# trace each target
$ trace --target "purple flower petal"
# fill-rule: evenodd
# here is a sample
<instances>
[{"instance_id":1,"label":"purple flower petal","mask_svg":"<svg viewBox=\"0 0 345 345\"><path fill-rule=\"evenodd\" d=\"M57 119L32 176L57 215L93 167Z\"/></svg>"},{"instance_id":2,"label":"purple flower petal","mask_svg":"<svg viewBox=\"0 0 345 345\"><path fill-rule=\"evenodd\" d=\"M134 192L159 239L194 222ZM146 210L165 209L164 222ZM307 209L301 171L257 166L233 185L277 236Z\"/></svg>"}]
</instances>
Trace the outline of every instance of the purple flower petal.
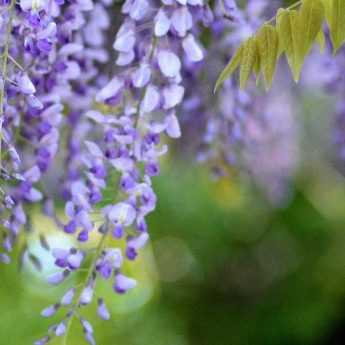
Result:
<instances>
[{"instance_id":1,"label":"purple flower petal","mask_svg":"<svg viewBox=\"0 0 345 345\"><path fill-rule=\"evenodd\" d=\"M64 321L62 321L62 322L58 324L55 330L56 337L57 336L63 336L61 335L65 334L66 330L66 325Z\"/></svg>"},{"instance_id":2,"label":"purple flower petal","mask_svg":"<svg viewBox=\"0 0 345 345\"><path fill-rule=\"evenodd\" d=\"M69 255L67 261L69 265L69 267L73 270L79 268L84 258L84 255L80 252L78 251L77 253Z\"/></svg>"},{"instance_id":3,"label":"purple flower petal","mask_svg":"<svg viewBox=\"0 0 345 345\"><path fill-rule=\"evenodd\" d=\"M81 294L79 302L83 305L87 305L90 304L93 298L93 294L94 290L92 286L91 285L87 285L83 290Z\"/></svg>"},{"instance_id":4,"label":"purple flower petal","mask_svg":"<svg viewBox=\"0 0 345 345\"><path fill-rule=\"evenodd\" d=\"M166 119L166 131L168 135L172 138L179 138L181 135L181 131L179 123L177 118L175 114L171 113Z\"/></svg>"},{"instance_id":5,"label":"purple flower petal","mask_svg":"<svg viewBox=\"0 0 345 345\"><path fill-rule=\"evenodd\" d=\"M124 82L120 79L118 77L114 77L106 86L97 93L96 97L96 101L99 102L103 102L107 100L108 99L116 97L121 91L124 86Z\"/></svg>"},{"instance_id":6,"label":"purple flower petal","mask_svg":"<svg viewBox=\"0 0 345 345\"><path fill-rule=\"evenodd\" d=\"M179 104L180 104L183 98L184 94L184 87L180 85L174 84L172 84L164 88L163 92L164 104L164 109L170 109L177 106Z\"/></svg>"},{"instance_id":7,"label":"purple flower petal","mask_svg":"<svg viewBox=\"0 0 345 345\"><path fill-rule=\"evenodd\" d=\"M158 65L162 73L167 77L171 78L176 77L179 75L181 67L181 63L179 57L174 53L168 50L160 50L157 56L158 61Z\"/></svg>"},{"instance_id":8,"label":"purple flower petal","mask_svg":"<svg viewBox=\"0 0 345 345\"><path fill-rule=\"evenodd\" d=\"M121 202L117 204L110 207L105 212L110 221L121 224L125 226L130 226L133 222L135 218L136 214L136 212L132 205L131 205L127 203Z\"/></svg>"},{"instance_id":9,"label":"purple flower petal","mask_svg":"<svg viewBox=\"0 0 345 345\"><path fill-rule=\"evenodd\" d=\"M125 293L129 290L135 287L137 284L136 280L127 277L120 273L118 273L115 277L115 279L114 290L120 294Z\"/></svg>"},{"instance_id":10,"label":"purple flower petal","mask_svg":"<svg viewBox=\"0 0 345 345\"><path fill-rule=\"evenodd\" d=\"M161 37L166 35L168 32L170 28L171 22L166 13L164 10L165 9L160 9L154 19L155 24L154 27L154 32L157 37Z\"/></svg>"},{"instance_id":11,"label":"purple flower petal","mask_svg":"<svg viewBox=\"0 0 345 345\"><path fill-rule=\"evenodd\" d=\"M143 63L133 72L132 76L132 80L133 86L137 88L141 88L147 85L147 84L150 80L151 76L151 69L149 64L145 63Z\"/></svg>"},{"instance_id":12,"label":"purple flower petal","mask_svg":"<svg viewBox=\"0 0 345 345\"><path fill-rule=\"evenodd\" d=\"M61 299L60 303L62 304L60 305L66 306L71 304L75 295L75 288L72 288L68 290Z\"/></svg>"},{"instance_id":13,"label":"purple flower petal","mask_svg":"<svg viewBox=\"0 0 345 345\"><path fill-rule=\"evenodd\" d=\"M17 83L18 87L22 93L29 95L31 95L35 93L36 91L36 89L32 82L29 78L27 74L24 74L19 77L18 76Z\"/></svg>"},{"instance_id":14,"label":"purple flower petal","mask_svg":"<svg viewBox=\"0 0 345 345\"><path fill-rule=\"evenodd\" d=\"M172 21L172 25L180 37L184 37L188 31L192 28L193 24L193 19L191 14L186 6L184 6L174 10L171 21Z\"/></svg>"},{"instance_id":15,"label":"purple flower petal","mask_svg":"<svg viewBox=\"0 0 345 345\"><path fill-rule=\"evenodd\" d=\"M154 85L149 85L146 89L145 95L141 104L141 111L144 113L149 113L156 109L159 106L160 102L160 94L157 87L153 86Z\"/></svg>"},{"instance_id":16,"label":"purple flower petal","mask_svg":"<svg viewBox=\"0 0 345 345\"><path fill-rule=\"evenodd\" d=\"M93 328L89 321L88 321L83 318L81 318L80 321L82 325L85 332L88 333L92 334L93 332Z\"/></svg>"},{"instance_id":17,"label":"purple flower petal","mask_svg":"<svg viewBox=\"0 0 345 345\"><path fill-rule=\"evenodd\" d=\"M57 311L59 307L59 305L52 305L48 307L43 310L42 309L41 316L49 318L50 317L54 315Z\"/></svg>"},{"instance_id":18,"label":"purple flower petal","mask_svg":"<svg viewBox=\"0 0 345 345\"><path fill-rule=\"evenodd\" d=\"M48 277L48 283L52 284L53 285L57 285L64 281L65 278L69 275L70 271L66 270L54 274Z\"/></svg>"},{"instance_id":19,"label":"purple flower petal","mask_svg":"<svg viewBox=\"0 0 345 345\"><path fill-rule=\"evenodd\" d=\"M108 320L110 319L110 315L109 311L108 311L103 299L99 298L101 299L98 299L98 307L97 311L100 318L104 320Z\"/></svg>"},{"instance_id":20,"label":"purple flower petal","mask_svg":"<svg viewBox=\"0 0 345 345\"><path fill-rule=\"evenodd\" d=\"M114 49L120 52L127 53L133 50L136 41L134 28L132 24L128 22L125 22L120 28L118 32L114 43L113 46Z\"/></svg>"},{"instance_id":21,"label":"purple flower petal","mask_svg":"<svg viewBox=\"0 0 345 345\"><path fill-rule=\"evenodd\" d=\"M197 62L201 61L204 57L203 51L202 50L200 46L196 41L194 36L191 34L189 34L183 39L182 44L183 48L189 60L193 62Z\"/></svg>"}]
</instances>

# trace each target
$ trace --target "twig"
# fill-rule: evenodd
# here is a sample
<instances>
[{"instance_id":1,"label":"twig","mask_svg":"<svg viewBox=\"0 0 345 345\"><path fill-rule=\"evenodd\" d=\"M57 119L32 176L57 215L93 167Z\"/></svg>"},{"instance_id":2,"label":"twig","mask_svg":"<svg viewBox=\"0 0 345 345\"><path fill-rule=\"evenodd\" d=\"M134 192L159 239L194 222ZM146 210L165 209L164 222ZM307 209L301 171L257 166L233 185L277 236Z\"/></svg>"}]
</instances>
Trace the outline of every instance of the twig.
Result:
<instances>
[{"instance_id":1,"label":"twig","mask_svg":"<svg viewBox=\"0 0 345 345\"><path fill-rule=\"evenodd\" d=\"M83 284L81 284L82 287L79 295L76 302L71 309L70 314L70 315L67 322L65 335L63 339L63 345L67 345L67 340L70 327L71 327L74 316L80 304L81 295L82 295L84 289L87 285L96 267L96 263L99 256L99 255L103 249L108 232L105 232L101 237L98 244L90 266L85 280Z\"/></svg>"},{"instance_id":2,"label":"twig","mask_svg":"<svg viewBox=\"0 0 345 345\"><path fill-rule=\"evenodd\" d=\"M301 5L302 1L300 1L302 0L298 1L290 6L285 9L287 10L291 10ZM276 15L267 21L266 22L266 23L270 23L276 20L277 15Z\"/></svg>"}]
</instances>

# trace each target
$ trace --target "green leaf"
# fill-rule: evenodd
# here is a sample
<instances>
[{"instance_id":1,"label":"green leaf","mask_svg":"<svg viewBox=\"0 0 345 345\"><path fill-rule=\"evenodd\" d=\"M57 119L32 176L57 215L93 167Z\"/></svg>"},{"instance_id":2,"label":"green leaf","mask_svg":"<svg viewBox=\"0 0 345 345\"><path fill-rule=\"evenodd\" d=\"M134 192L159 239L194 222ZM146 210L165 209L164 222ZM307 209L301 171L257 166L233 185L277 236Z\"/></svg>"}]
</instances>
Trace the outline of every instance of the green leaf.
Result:
<instances>
[{"instance_id":1,"label":"green leaf","mask_svg":"<svg viewBox=\"0 0 345 345\"><path fill-rule=\"evenodd\" d=\"M333 2L333 0L322 0L323 6L324 4L325 12L325 14L328 22L331 17Z\"/></svg>"},{"instance_id":2,"label":"green leaf","mask_svg":"<svg viewBox=\"0 0 345 345\"><path fill-rule=\"evenodd\" d=\"M260 84L259 83L260 77L261 63L261 59L259 54L256 54L256 57L255 62L253 68L254 73L256 77L256 85Z\"/></svg>"},{"instance_id":3,"label":"green leaf","mask_svg":"<svg viewBox=\"0 0 345 345\"><path fill-rule=\"evenodd\" d=\"M282 9L278 11L277 18L277 29L279 40L281 43L280 48L282 52L285 52L288 62L293 74L294 80L297 82L299 79L300 71L303 64L303 56L301 48L301 37L302 33L299 14L294 10L288 10Z\"/></svg>"},{"instance_id":4,"label":"green leaf","mask_svg":"<svg viewBox=\"0 0 345 345\"><path fill-rule=\"evenodd\" d=\"M288 12L284 9L280 8L277 13L276 16L276 28L278 35L279 47L278 52L279 58L281 54L282 54L286 51L285 47L285 43L284 40L281 39L283 33L279 31L282 29L281 24L279 27L279 23L281 23L281 16L285 16L287 13Z\"/></svg>"},{"instance_id":5,"label":"green leaf","mask_svg":"<svg viewBox=\"0 0 345 345\"><path fill-rule=\"evenodd\" d=\"M278 56L279 44L278 34L276 30L273 26L268 24L264 24L259 31L255 39L257 44L262 73L263 73L264 78L267 91L271 86L275 71L277 63Z\"/></svg>"},{"instance_id":6,"label":"green leaf","mask_svg":"<svg viewBox=\"0 0 345 345\"><path fill-rule=\"evenodd\" d=\"M254 37L252 37L243 43L227 66L220 75L215 86L215 92L227 77L228 78L239 66L240 70L240 87L244 88L252 72L255 74L258 82L260 75L263 74L266 89L270 88L273 80L277 63L281 54L285 53L286 57L294 78L295 82L299 82L300 74L305 58L310 51L314 43L318 43L320 47L320 51L323 52L326 45L326 41L323 29L323 22L326 17L330 27L331 36L335 52L345 41L345 0L302 0L297 3L301 5L299 10L279 9L276 18L276 27L269 24L270 21L264 24Z\"/></svg>"},{"instance_id":7,"label":"green leaf","mask_svg":"<svg viewBox=\"0 0 345 345\"><path fill-rule=\"evenodd\" d=\"M326 15L327 21L329 25L331 38L335 54L345 41L345 0L322 0L326 8Z\"/></svg>"},{"instance_id":8,"label":"green leaf","mask_svg":"<svg viewBox=\"0 0 345 345\"><path fill-rule=\"evenodd\" d=\"M251 37L244 43L243 48L241 63L240 70L240 88L243 89L245 88L246 84L251 73L255 65L256 60L258 53L257 45L256 42L255 38Z\"/></svg>"},{"instance_id":9,"label":"green leaf","mask_svg":"<svg viewBox=\"0 0 345 345\"><path fill-rule=\"evenodd\" d=\"M319 45L320 51L322 54L325 50L326 45L326 41L325 36L323 30L320 30L320 31L317 36L316 39L316 40Z\"/></svg>"},{"instance_id":10,"label":"green leaf","mask_svg":"<svg viewBox=\"0 0 345 345\"><path fill-rule=\"evenodd\" d=\"M221 73L216 82L214 89L214 93L216 92L226 79L230 77L239 66L241 62L243 53L243 45L241 45L238 50L237 50L228 64Z\"/></svg>"},{"instance_id":11,"label":"green leaf","mask_svg":"<svg viewBox=\"0 0 345 345\"><path fill-rule=\"evenodd\" d=\"M299 15L300 15L300 30L301 38L303 34L303 39L301 39L301 49L303 59L309 52L317 37L317 36L322 28L322 24L325 17L325 8L321 0L303 0Z\"/></svg>"}]
</instances>

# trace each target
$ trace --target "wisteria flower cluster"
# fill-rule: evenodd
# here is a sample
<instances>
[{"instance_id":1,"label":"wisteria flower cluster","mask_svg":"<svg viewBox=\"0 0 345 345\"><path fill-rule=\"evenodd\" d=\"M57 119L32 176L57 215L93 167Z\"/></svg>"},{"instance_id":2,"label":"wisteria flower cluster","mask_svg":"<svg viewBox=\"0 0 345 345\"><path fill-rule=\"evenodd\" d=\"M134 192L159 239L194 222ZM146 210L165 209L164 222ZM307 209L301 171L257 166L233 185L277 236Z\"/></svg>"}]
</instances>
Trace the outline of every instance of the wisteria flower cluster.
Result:
<instances>
[{"instance_id":1,"label":"wisteria flower cluster","mask_svg":"<svg viewBox=\"0 0 345 345\"><path fill-rule=\"evenodd\" d=\"M2 236L1 262L9 264L12 250L20 237L31 230L30 210L38 204L45 215L51 218L62 233L75 239L76 245L70 248L55 248L41 235L41 244L54 258L58 271L48 278L50 284L59 285L72 275L79 273L83 276L83 283L68 288L60 299L42 311L42 316L50 317L61 311L61 317L35 345L45 345L54 337L66 336L73 320L78 318L87 343L95 344L93 326L83 317L83 308L93 303L101 320L107 320L111 317L104 298L95 294L97 282L104 279L119 296L136 287L137 281L124 270L124 261L134 261L150 238L146 218L156 208L157 198L152 181L159 174L162 157L167 154L169 140L179 138L190 147L198 162L210 165L215 177L223 176L235 165L247 171L273 202L281 199L284 189L295 169L298 155L296 125L291 107L280 108L281 103L290 104L289 87L281 85L275 89L275 101L261 94L253 83L244 91L239 89L235 80L227 80L218 95L211 94L218 75L239 44L253 33L265 19L270 18L280 4L262 0L251 0L241 9L234 0L218 0L210 4L203 0L126 0L121 5L110 0L0 0L0 7L0 180L0 229ZM91 251L86 245L92 241L97 243Z\"/></svg>"}]
</instances>

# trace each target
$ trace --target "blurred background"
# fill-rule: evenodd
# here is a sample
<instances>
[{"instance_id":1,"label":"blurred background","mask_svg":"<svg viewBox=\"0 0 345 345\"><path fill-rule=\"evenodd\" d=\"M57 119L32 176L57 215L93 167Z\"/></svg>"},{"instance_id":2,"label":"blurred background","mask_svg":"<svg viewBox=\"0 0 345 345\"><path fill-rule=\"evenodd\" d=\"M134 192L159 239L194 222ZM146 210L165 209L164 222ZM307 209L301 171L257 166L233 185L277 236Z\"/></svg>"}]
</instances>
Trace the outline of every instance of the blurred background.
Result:
<instances>
[{"instance_id":1,"label":"blurred background","mask_svg":"<svg viewBox=\"0 0 345 345\"><path fill-rule=\"evenodd\" d=\"M157 209L150 218L151 243L141 252L141 257L137 262L128 264L127 271L138 280L138 287L124 296L119 296L100 284L97 291L105 296L112 316L109 322L99 321L90 310L89 318L95 326L97 343L101 345L331 345L345 344L345 182L341 166L335 162L330 137L333 99L318 92L299 94L296 115L301 123L298 167L281 202L273 204L250 177L232 171L228 177L212 180L209 168L198 166L194 158L184 154L173 154L163 163L162 174L155 182L159 202ZM27 261L19 274L17 265L0 266L0 345L27 345L43 335L51 322L38 315L44 307L55 302L72 282L68 281L63 287L49 287L45 278L54 269L49 256L38 244L38 240L33 234L28 243L32 251L47 264L42 273ZM32 209L33 227L44 233L50 242L65 243L69 240L54 230L52 223L37 211ZM66 344L78 345L83 343L80 325L75 320ZM51 344L62 344L62 339L56 338Z\"/></svg>"}]
</instances>

